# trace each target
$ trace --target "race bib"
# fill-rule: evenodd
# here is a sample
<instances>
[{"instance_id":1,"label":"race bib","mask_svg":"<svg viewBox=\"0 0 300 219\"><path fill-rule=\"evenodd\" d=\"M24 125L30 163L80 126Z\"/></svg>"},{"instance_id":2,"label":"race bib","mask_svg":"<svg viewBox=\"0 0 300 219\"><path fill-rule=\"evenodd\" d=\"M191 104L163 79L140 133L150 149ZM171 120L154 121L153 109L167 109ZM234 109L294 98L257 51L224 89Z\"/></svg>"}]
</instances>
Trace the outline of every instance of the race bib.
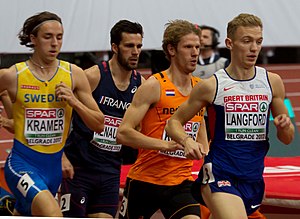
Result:
<instances>
[{"instance_id":1,"label":"race bib","mask_svg":"<svg viewBox=\"0 0 300 219\"><path fill-rule=\"evenodd\" d=\"M41 108L26 108L25 111L25 125L24 130L25 138L27 139L28 145L47 145L58 144L62 143L64 130L65 118L65 113L64 109L60 108L51 108L47 109Z\"/></svg>"},{"instance_id":2,"label":"race bib","mask_svg":"<svg viewBox=\"0 0 300 219\"><path fill-rule=\"evenodd\" d=\"M233 140L249 141L247 140L255 141L259 141L266 140L266 130L268 119L268 95L238 95L238 97L231 98L224 98L225 122L225 140Z\"/></svg>"},{"instance_id":3,"label":"race bib","mask_svg":"<svg viewBox=\"0 0 300 219\"><path fill-rule=\"evenodd\" d=\"M100 149L113 152L119 152L121 149L122 145L116 143L116 138L117 130L119 126L122 121L120 118L111 116L105 115L104 122L104 130L100 133L98 133L94 132L94 135L92 140L91 143L92 144Z\"/></svg>"},{"instance_id":4,"label":"race bib","mask_svg":"<svg viewBox=\"0 0 300 219\"><path fill-rule=\"evenodd\" d=\"M197 135L200 127L200 122L196 122L188 121L184 126L185 131L189 136L195 140L197 139ZM174 151L159 151L160 154L163 154L172 157L174 157L186 159L185 155L183 150L176 150ZM162 140L169 141L171 141L171 139L167 134L165 130L165 128L162 136Z\"/></svg>"}]
</instances>

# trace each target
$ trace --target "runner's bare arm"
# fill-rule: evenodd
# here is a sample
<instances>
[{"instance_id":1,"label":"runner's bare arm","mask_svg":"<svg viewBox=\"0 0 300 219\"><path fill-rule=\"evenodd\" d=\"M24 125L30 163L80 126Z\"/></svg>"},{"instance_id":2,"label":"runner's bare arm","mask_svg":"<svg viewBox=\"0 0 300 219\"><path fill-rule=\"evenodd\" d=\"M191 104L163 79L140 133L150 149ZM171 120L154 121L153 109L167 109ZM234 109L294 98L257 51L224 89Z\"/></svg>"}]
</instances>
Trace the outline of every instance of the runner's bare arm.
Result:
<instances>
[{"instance_id":1,"label":"runner's bare arm","mask_svg":"<svg viewBox=\"0 0 300 219\"><path fill-rule=\"evenodd\" d=\"M84 71L86 75L91 88L91 91L94 91L98 85L101 78L100 71L98 65L95 65L89 68L84 70Z\"/></svg>"},{"instance_id":2,"label":"runner's bare arm","mask_svg":"<svg viewBox=\"0 0 300 219\"><path fill-rule=\"evenodd\" d=\"M172 116L169 121L166 127L167 132L171 138L178 142L182 142L186 136L186 134L182 126L188 121L198 112L204 107L208 105L208 104L212 102L215 91L215 87L216 85L214 76L210 78L205 80L201 80L193 89L188 100L184 102Z\"/></svg>"},{"instance_id":3,"label":"runner's bare arm","mask_svg":"<svg viewBox=\"0 0 300 219\"><path fill-rule=\"evenodd\" d=\"M4 110L5 110L7 117L3 116L3 112L0 112L0 128L2 127L8 130L9 132L14 133L14 123L12 117L12 104L7 92L8 91L2 91L4 92L0 93L0 99L3 105Z\"/></svg>"},{"instance_id":4,"label":"runner's bare arm","mask_svg":"<svg viewBox=\"0 0 300 219\"><path fill-rule=\"evenodd\" d=\"M160 97L160 85L158 81L153 77L151 77L140 86L137 91L129 108L127 109L122 122L118 129L117 136L117 142L125 145L129 145L135 148L154 149L159 150L171 150L180 147L177 143L164 141L160 139L149 137L143 134L136 130L136 127L139 126L142 120L150 107L151 107L157 103Z\"/></svg>"},{"instance_id":5,"label":"runner's bare arm","mask_svg":"<svg viewBox=\"0 0 300 219\"><path fill-rule=\"evenodd\" d=\"M0 93L4 92L6 90L11 101L12 102L14 102L16 93L17 91L17 78L16 69L14 65L9 68L1 69L0 72Z\"/></svg>"},{"instance_id":6,"label":"runner's bare arm","mask_svg":"<svg viewBox=\"0 0 300 219\"><path fill-rule=\"evenodd\" d=\"M73 179L74 174L74 170L73 166L69 160L66 156L65 153L63 153L62 158L62 172L63 178L68 178Z\"/></svg>"},{"instance_id":7,"label":"runner's bare arm","mask_svg":"<svg viewBox=\"0 0 300 219\"><path fill-rule=\"evenodd\" d=\"M277 129L277 136L279 140L285 144L287 144L291 143L294 138L294 134L295 130L294 126L291 121L288 114L288 111L284 103L285 93L284 85L279 75L269 72L269 77L273 93L272 103L271 104L271 108L272 114L274 118L274 123Z\"/></svg>"},{"instance_id":8,"label":"runner's bare arm","mask_svg":"<svg viewBox=\"0 0 300 219\"><path fill-rule=\"evenodd\" d=\"M206 155L207 154L208 154L209 149L209 145L207 136L206 123L204 117L203 117L200 128L198 132L197 140L196 141L200 143L203 146L199 149L201 149L201 153Z\"/></svg>"},{"instance_id":9,"label":"runner's bare arm","mask_svg":"<svg viewBox=\"0 0 300 219\"><path fill-rule=\"evenodd\" d=\"M67 100L69 104L79 115L83 121L87 126L89 128L94 131L99 133L103 131L104 127L104 117L103 113L99 110L98 106L92 96L91 91L88 80L85 74L82 69L72 64L73 74L72 72L73 84L73 91L59 84L57 90L57 95L61 98L63 98Z\"/></svg>"},{"instance_id":10,"label":"runner's bare arm","mask_svg":"<svg viewBox=\"0 0 300 219\"><path fill-rule=\"evenodd\" d=\"M193 139L189 138L183 129L183 125L188 121L198 112L204 107L211 103L213 99L215 92L216 82L214 77L204 80L200 81L193 89L188 100L183 103L173 115L170 119L166 127L166 130L169 136L177 142L181 144L185 147L185 153L188 158L193 159L201 159L208 151L201 147L198 142L193 141ZM203 149L204 151L200 151Z\"/></svg>"}]
</instances>

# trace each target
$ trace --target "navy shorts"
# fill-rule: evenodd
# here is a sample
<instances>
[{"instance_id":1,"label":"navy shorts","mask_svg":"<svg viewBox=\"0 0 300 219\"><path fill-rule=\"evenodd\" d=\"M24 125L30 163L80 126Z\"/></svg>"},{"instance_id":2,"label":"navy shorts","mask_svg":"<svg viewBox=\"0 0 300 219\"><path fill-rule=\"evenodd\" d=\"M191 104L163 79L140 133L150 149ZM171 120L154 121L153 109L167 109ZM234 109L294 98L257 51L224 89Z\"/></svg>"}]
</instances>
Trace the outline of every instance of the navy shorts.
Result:
<instances>
[{"instance_id":1,"label":"navy shorts","mask_svg":"<svg viewBox=\"0 0 300 219\"><path fill-rule=\"evenodd\" d=\"M196 183L209 184L211 192L223 192L233 194L239 196L243 200L247 214L250 215L257 210L260 206L262 202L264 194L265 188L265 184L263 179L255 181L239 180L234 177L231 177L221 169L211 163L205 163L202 168L200 172ZM198 189L193 191L199 191ZM203 204L205 203L199 202ZM194 195L197 196L197 194Z\"/></svg>"},{"instance_id":2,"label":"navy shorts","mask_svg":"<svg viewBox=\"0 0 300 219\"><path fill-rule=\"evenodd\" d=\"M170 186L157 185L150 183L140 181L127 178L123 196L122 205L121 203L119 218L133 219L137 219L143 217L144 219L148 219L159 209L160 209L165 218L179 219L186 215L196 215L200 217L200 206L198 202L194 199L191 193L191 187L193 182L187 180L178 185Z\"/></svg>"},{"instance_id":3,"label":"navy shorts","mask_svg":"<svg viewBox=\"0 0 300 219\"><path fill-rule=\"evenodd\" d=\"M118 208L119 198L120 174L101 173L97 170L85 169L79 168L75 168L75 174L72 180L68 178L69 179L63 179L61 186L61 193L60 204L62 212L65 217L87 217L88 214L100 213L105 213L109 214L115 218Z\"/></svg>"}]
</instances>

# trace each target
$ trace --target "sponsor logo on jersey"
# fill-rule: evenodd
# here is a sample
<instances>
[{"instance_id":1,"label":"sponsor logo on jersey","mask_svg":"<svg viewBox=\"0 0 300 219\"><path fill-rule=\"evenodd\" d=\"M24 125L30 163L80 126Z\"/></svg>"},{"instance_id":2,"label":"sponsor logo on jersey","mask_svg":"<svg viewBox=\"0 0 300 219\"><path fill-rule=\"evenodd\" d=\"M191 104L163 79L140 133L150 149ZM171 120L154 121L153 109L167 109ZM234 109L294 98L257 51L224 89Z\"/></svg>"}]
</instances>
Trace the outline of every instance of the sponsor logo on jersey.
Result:
<instances>
[{"instance_id":1,"label":"sponsor logo on jersey","mask_svg":"<svg viewBox=\"0 0 300 219\"><path fill-rule=\"evenodd\" d=\"M40 90L40 87L39 86L31 85L21 85L21 89L37 90Z\"/></svg>"},{"instance_id":2,"label":"sponsor logo on jersey","mask_svg":"<svg viewBox=\"0 0 300 219\"><path fill-rule=\"evenodd\" d=\"M119 109L121 109L125 110L129 107L130 103L122 101L122 100L115 99L110 97L104 96L102 96L99 102L100 104L112 107Z\"/></svg>"},{"instance_id":3,"label":"sponsor logo on jersey","mask_svg":"<svg viewBox=\"0 0 300 219\"><path fill-rule=\"evenodd\" d=\"M227 91L235 87L233 86L231 87L224 87L224 91Z\"/></svg>"},{"instance_id":4,"label":"sponsor logo on jersey","mask_svg":"<svg viewBox=\"0 0 300 219\"><path fill-rule=\"evenodd\" d=\"M136 92L137 88L137 86L135 86L131 89L131 93L135 94L134 93Z\"/></svg>"},{"instance_id":5,"label":"sponsor logo on jersey","mask_svg":"<svg viewBox=\"0 0 300 219\"><path fill-rule=\"evenodd\" d=\"M173 108L175 107L166 107L162 109L162 114L167 115L173 115L176 111L178 108L179 107ZM201 112L197 112L196 116L200 116L204 115L204 108L203 108L199 111Z\"/></svg>"}]
</instances>

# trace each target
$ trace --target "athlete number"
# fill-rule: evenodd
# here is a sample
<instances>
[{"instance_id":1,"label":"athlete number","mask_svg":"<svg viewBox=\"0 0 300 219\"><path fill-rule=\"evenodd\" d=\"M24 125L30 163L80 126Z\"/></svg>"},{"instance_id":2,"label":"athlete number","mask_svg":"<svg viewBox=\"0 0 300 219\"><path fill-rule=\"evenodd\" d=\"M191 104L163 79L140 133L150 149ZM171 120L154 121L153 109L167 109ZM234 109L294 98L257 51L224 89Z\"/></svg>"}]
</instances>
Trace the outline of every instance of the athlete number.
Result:
<instances>
[{"instance_id":1,"label":"athlete number","mask_svg":"<svg viewBox=\"0 0 300 219\"><path fill-rule=\"evenodd\" d=\"M26 197L27 194L30 189L34 184L34 182L31 178L26 172L19 180L17 185L17 189L21 192L24 197Z\"/></svg>"},{"instance_id":2,"label":"athlete number","mask_svg":"<svg viewBox=\"0 0 300 219\"><path fill-rule=\"evenodd\" d=\"M120 213L119 211L120 215L123 215L121 216L125 217L125 212L126 214L128 200L127 199L124 195L122 201L120 208Z\"/></svg>"},{"instance_id":3,"label":"athlete number","mask_svg":"<svg viewBox=\"0 0 300 219\"><path fill-rule=\"evenodd\" d=\"M64 194L66 195L62 195L60 199L60 207L62 212L69 211L70 209L70 202L71 194Z\"/></svg>"}]
</instances>

